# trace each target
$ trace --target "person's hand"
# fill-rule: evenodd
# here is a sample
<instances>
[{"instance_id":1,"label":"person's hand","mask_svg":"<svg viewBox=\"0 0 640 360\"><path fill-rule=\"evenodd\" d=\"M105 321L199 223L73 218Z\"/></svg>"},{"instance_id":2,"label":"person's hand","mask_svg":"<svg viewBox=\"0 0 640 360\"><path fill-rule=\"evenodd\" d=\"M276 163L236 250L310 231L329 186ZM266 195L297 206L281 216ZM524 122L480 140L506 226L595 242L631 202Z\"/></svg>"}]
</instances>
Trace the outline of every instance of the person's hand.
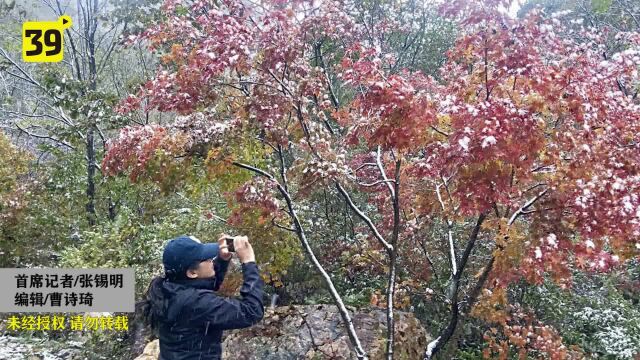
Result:
<instances>
[{"instance_id":1,"label":"person's hand","mask_svg":"<svg viewBox=\"0 0 640 360\"><path fill-rule=\"evenodd\" d=\"M223 234L219 237L218 241L219 247L219 252L218 256L223 260L225 261L229 261L232 257L232 253L228 250L228 247L225 239L230 236Z\"/></svg>"},{"instance_id":2,"label":"person's hand","mask_svg":"<svg viewBox=\"0 0 640 360\"><path fill-rule=\"evenodd\" d=\"M235 251L241 263L255 262L255 255L253 249L246 236L235 236L234 239L234 245Z\"/></svg>"}]
</instances>

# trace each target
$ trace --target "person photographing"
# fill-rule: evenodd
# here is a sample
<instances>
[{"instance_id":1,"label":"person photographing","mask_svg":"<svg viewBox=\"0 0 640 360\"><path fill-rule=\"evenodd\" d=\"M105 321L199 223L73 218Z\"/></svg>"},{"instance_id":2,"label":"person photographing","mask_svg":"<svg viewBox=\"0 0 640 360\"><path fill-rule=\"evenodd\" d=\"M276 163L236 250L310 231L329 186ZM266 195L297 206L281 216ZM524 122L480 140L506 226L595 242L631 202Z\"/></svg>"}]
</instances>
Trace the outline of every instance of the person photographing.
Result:
<instances>
[{"instance_id":1,"label":"person photographing","mask_svg":"<svg viewBox=\"0 0 640 360\"><path fill-rule=\"evenodd\" d=\"M264 284L260 276L253 249L246 236L233 237L222 235L215 244L202 244L197 238L190 236L183 236L170 240L165 247L163 254L164 276L153 279L148 290L143 310L146 320L157 333L160 344L160 353L159 360L221 360L222 348L222 330L245 328L255 324L261 320L264 314L263 295ZM242 264L243 284L240 290L241 299L221 297L215 294L222 284L230 261L234 253Z\"/></svg>"}]
</instances>

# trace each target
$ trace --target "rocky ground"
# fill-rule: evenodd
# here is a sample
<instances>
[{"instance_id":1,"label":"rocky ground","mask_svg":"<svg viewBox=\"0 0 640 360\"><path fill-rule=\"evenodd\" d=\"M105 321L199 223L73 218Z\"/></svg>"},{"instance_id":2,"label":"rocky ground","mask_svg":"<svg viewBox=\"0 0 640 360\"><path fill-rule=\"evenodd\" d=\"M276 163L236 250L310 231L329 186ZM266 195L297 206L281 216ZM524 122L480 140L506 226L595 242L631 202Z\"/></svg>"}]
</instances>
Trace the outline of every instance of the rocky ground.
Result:
<instances>
[{"instance_id":1,"label":"rocky ground","mask_svg":"<svg viewBox=\"0 0 640 360\"><path fill-rule=\"evenodd\" d=\"M258 324L249 328L227 332L223 342L223 359L248 360L351 360L356 358L350 348L350 343L344 330L337 307L333 305L297 305L268 309L263 320ZM386 313L380 308L350 312L359 338L372 360L385 360L385 351ZM411 360L422 359L424 350L431 338L413 314L396 311L396 339L395 358L399 360ZM159 349L157 339L146 346L144 353L135 360L157 360Z\"/></svg>"},{"instance_id":2,"label":"rocky ground","mask_svg":"<svg viewBox=\"0 0 640 360\"><path fill-rule=\"evenodd\" d=\"M69 341L62 343L56 341L34 337L17 337L6 335L0 336L0 360L81 360L80 351L82 347L82 343L78 341Z\"/></svg>"}]
</instances>

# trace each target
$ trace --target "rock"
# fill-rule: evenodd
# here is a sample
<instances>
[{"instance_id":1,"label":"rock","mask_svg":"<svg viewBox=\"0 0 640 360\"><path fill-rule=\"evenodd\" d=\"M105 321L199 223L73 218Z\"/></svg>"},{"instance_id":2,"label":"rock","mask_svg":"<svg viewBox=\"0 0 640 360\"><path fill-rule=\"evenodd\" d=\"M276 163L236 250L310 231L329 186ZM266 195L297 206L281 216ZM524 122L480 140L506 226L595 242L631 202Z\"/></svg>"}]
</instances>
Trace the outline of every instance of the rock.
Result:
<instances>
[{"instance_id":1,"label":"rock","mask_svg":"<svg viewBox=\"0 0 640 360\"><path fill-rule=\"evenodd\" d=\"M289 359L355 359L355 354L351 349L349 338L343 328L337 306L331 305L311 305L283 307L268 310L262 322L250 328L230 332L223 344L223 358L272 360ZM383 359L385 350L386 314L384 310L372 309L351 313L353 323L362 345L372 359ZM395 359L422 359L422 354L429 340L425 330L413 314L396 311L396 338Z\"/></svg>"},{"instance_id":2,"label":"rock","mask_svg":"<svg viewBox=\"0 0 640 360\"><path fill-rule=\"evenodd\" d=\"M159 356L159 350L160 352L159 344L159 340L155 340L147 344L142 354L135 358L134 360L157 360Z\"/></svg>"},{"instance_id":3,"label":"rock","mask_svg":"<svg viewBox=\"0 0 640 360\"><path fill-rule=\"evenodd\" d=\"M6 336L0 336L0 359L10 359L33 360L40 360L44 359L49 360L61 360L61 359L49 353L47 349L41 349L48 346L50 344L45 344L40 340L36 338L32 339L28 339L20 337Z\"/></svg>"},{"instance_id":4,"label":"rock","mask_svg":"<svg viewBox=\"0 0 640 360\"><path fill-rule=\"evenodd\" d=\"M324 359L347 360L355 359L355 354L351 349L349 338L343 328L337 306L332 305L298 305L267 309L263 320L255 326L245 329L226 331L223 343L223 359L254 360L313 360ZM430 338L418 320L410 313L396 311L395 359L400 360L423 359L422 355ZM363 348L368 352L371 360L384 359L386 324L386 312L380 309L369 309L350 314ZM159 352L158 339L147 345L143 354L134 360L156 360Z\"/></svg>"},{"instance_id":5,"label":"rock","mask_svg":"<svg viewBox=\"0 0 640 360\"><path fill-rule=\"evenodd\" d=\"M59 351L58 350L57 356L62 358L65 359L71 358L73 354L73 351L70 349L63 349Z\"/></svg>"},{"instance_id":6,"label":"rock","mask_svg":"<svg viewBox=\"0 0 640 360\"><path fill-rule=\"evenodd\" d=\"M85 357L82 355L82 351L79 350L81 349L65 348L67 349L62 349L60 350L54 355L56 359L71 360L84 360ZM51 357L45 357L45 360L50 360L53 358Z\"/></svg>"},{"instance_id":7,"label":"rock","mask_svg":"<svg viewBox=\"0 0 640 360\"><path fill-rule=\"evenodd\" d=\"M36 337L6 336L0 336L0 359L33 360L84 360L84 357L81 350L85 348L84 343L77 341L60 341Z\"/></svg>"}]
</instances>

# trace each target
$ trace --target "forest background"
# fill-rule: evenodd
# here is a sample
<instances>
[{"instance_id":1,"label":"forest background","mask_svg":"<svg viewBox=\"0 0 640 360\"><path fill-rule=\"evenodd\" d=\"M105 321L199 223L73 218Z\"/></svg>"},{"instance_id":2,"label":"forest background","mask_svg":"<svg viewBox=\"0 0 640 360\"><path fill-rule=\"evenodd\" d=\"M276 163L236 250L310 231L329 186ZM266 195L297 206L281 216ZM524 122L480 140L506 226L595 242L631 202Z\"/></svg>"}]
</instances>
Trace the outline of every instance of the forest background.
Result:
<instances>
[{"instance_id":1,"label":"forest background","mask_svg":"<svg viewBox=\"0 0 640 360\"><path fill-rule=\"evenodd\" d=\"M136 298L141 299L151 278L162 272L161 253L165 241L186 232L211 243L222 232L247 235L254 244L269 296L278 295L278 305L330 303L338 305L345 325L351 322L346 308L378 307L387 311L387 330L393 334L395 310L412 312L435 338L424 351L428 358L579 358L632 359L640 354L640 148L640 81L640 2L629 0L528 1L516 7L507 0L451 1L444 4L412 1L299 1L51 0L27 1L1 0L0 11L0 267L131 267L136 269ZM26 19L53 20L65 12L74 19L74 27L65 31L65 61L55 64L28 64L21 61L21 25ZM132 334L99 333L80 336L90 359L129 358ZM19 336L68 340L77 335L34 332ZM237 275L226 280L224 294L234 294L242 280ZM355 353L363 359L366 353L353 331L349 333Z\"/></svg>"}]
</instances>

